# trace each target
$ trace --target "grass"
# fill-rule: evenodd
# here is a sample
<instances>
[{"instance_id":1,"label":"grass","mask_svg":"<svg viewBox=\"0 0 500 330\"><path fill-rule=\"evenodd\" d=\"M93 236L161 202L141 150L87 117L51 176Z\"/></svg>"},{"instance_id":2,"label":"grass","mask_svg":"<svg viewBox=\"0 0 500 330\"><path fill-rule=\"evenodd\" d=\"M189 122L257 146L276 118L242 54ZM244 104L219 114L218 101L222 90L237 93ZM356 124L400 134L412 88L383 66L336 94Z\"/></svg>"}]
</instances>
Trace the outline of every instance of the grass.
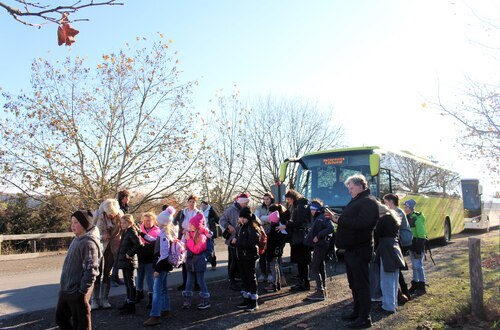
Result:
<instances>
[{"instance_id":1,"label":"grass","mask_svg":"<svg viewBox=\"0 0 500 330\"><path fill-rule=\"evenodd\" d=\"M500 285L498 267L495 263L491 264L491 260L496 260L498 254L499 236L481 240L481 255L483 263L483 296L485 304L485 320L477 320L471 315L470 300L469 258L467 249L462 249L459 253L455 253L442 268L433 275L434 280L430 289L430 294L426 297L422 297L420 307L420 321L427 321L421 324L429 325L435 329L444 329L448 327L468 325L490 327L497 324L500 317L500 299L499 295Z\"/></svg>"}]
</instances>

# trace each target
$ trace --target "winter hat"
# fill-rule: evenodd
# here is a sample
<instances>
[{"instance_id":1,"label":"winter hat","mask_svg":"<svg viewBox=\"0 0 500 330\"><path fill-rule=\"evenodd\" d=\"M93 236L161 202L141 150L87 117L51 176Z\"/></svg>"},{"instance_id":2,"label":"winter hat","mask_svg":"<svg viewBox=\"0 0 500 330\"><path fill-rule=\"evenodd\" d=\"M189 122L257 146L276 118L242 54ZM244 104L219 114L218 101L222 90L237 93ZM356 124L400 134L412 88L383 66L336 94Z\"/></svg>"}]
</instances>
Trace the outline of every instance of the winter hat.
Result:
<instances>
[{"instance_id":1,"label":"winter hat","mask_svg":"<svg viewBox=\"0 0 500 330\"><path fill-rule=\"evenodd\" d=\"M92 213L88 210L83 211L79 210L72 214L72 217L75 217L83 228L86 230L88 230L91 224L92 223L93 223Z\"/></svg>"},{"instance_id":2,"label":"winter hat","mask_svg":"<svg viewBox=\"0 0 500 330\"><path fill-rule=\"evenodd\" d=\"M255 219L255 215L251 212L250 208L246 207L242 209L239 214L239 217L245 218L251 221Z\"/></svg>"},{"instance_id":3,"label":"winter hat","mask_svg":"<svg viewBox=\"0 0 500 330\"><path fill-rule=\"evenodd\" d=\"M250 201L250 195L247 193L243 193L239 195L238 195L236 199L236 201L238 204L245 203L249 203Z\"/></svg>"},{"instance_id":4,"label":"winter hat","mask_svg":"<svg viewBox=\"0 0 500 330\"><path fill-rule=\"evenodd\" d=\"M278 223L280 218L279 213L278 211L275 211L269 214L269 221L272 223Z\"/></svg>"},{"instance_id":5,"label":"winter hat","mask_svg":"<svg viewBox=\"0 0 500 330\"><path fill-rule=\"evenodd\" d=\"M176 210L173 206L169 206L157 216L157 220L160 225L166 225L172 222L173 216L173 215L176 211Z\"/></svg>"},{"instance_id":6,"label":"winter hat","mask_svg":"<svg viewBox=\"0 0 500 330\"><path fill-rule=\"evenodd\" d=\"M413 212L416 205L416 201L412 199L410 199L406 201L402 204L405 206L406 206Z\"/></svg>"},{"instance_id":7,"label":"winter hat","mask_svg":"<svg viewBox=\"0 0 500 330\"><path fill-rule=\"evenodd\" d=\"M189 224L194 226L197 229L204 226L205 220L204 216L202 213L198 213L192 217L189 221Z\"/></svg>"}]
</instances>

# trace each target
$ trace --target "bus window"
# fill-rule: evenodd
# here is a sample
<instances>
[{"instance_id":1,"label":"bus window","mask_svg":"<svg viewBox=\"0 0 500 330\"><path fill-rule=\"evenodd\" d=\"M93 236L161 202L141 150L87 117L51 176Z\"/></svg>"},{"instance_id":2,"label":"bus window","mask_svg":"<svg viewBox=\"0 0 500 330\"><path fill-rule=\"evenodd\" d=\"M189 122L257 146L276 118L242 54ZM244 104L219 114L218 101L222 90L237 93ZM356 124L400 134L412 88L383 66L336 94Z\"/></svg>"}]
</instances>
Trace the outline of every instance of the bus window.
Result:
<instances>
[{"instance_id":1,"label":"bus window","mask_svg":"<svg viewBox=\"0 0 500 330\"><path fill-rule=\"evenodd\" d=\"M391 185L391 183L390 170L386 169L381 169L379 173L380 189L380 197L383 197L384 195L392 192Z\"/></svg>"}]
</instances>

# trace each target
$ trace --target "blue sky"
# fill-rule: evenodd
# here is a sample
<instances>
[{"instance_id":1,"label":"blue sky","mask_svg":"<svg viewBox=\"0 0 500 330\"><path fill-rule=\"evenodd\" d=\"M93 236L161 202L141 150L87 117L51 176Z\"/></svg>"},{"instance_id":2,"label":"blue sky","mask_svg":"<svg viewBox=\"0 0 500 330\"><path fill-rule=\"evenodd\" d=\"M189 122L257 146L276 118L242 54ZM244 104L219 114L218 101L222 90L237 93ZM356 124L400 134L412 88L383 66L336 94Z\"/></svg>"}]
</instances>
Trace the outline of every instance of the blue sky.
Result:
<instances>
[{"instance_id":1,"label":"blue sky","mask_svg":"<svg viewBox=\"0 0 500 330\"><path fill-rule=\"evenodd\" d=\"M158 31L173 41L173 48L178 51L185 80L199 80L200 84L193 94L195 110L203 112L216 90L223 89L229 92L236 85L244 98L270 94L282 97L302 97L318 101L321 106L333 112L334 121L345 126L348 145L381 145L396 149L406 149L423 156L431 156L457 169L465 176L476 176L480 169L473 163L460 160L458 150L454 148L455 130L450 121L423 104L436 99L438 84L444 100L453 104L464 87L465 74L485 82L498 77L498 64L475 41L491 42L473 14L490 17L500 10L493 0L457 1L427 0L379 0L272 1L268 0L242 1L230 0L194 1L185 0L167 1L138 1L124 0L125 6L91 8L83 10L71 18L88 18L90 22L78 22L74 25L80 32L73 47L57 46L55 24L48 24L39 29L23 26L3 13L0 22L0 85L4 90L15 92L20 89L29 89L31 61L39 56L53 61L63 60L65 56L86 56L91 63L99 61L102 54L116 51L140 35L153 40ZM413 127L426 134L413 134Z\"/></svg>"}]
</instances>

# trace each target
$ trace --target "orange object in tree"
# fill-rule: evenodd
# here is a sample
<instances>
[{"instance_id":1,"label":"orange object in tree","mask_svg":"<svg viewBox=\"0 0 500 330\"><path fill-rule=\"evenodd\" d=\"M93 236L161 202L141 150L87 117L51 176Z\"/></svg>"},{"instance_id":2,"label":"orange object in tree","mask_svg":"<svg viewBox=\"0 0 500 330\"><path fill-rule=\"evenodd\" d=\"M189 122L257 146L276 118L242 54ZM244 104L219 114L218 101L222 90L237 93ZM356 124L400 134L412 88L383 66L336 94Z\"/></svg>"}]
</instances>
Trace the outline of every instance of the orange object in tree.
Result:
<instances>
[{"instance_id":1,"label":"orange object in tree","mask_svg":"<svg viewBox=\"0 0 500 330\"><path fill-rule=\"evenodd\" d=\"M69 13L63 13L62 16L61 20L59 22L60 24L58 28L58 45L66 44L67 46L71 46L71 44L75 42L75 36L80 32L69 25L68 14Z\"/></svg>"}]
</instances>

